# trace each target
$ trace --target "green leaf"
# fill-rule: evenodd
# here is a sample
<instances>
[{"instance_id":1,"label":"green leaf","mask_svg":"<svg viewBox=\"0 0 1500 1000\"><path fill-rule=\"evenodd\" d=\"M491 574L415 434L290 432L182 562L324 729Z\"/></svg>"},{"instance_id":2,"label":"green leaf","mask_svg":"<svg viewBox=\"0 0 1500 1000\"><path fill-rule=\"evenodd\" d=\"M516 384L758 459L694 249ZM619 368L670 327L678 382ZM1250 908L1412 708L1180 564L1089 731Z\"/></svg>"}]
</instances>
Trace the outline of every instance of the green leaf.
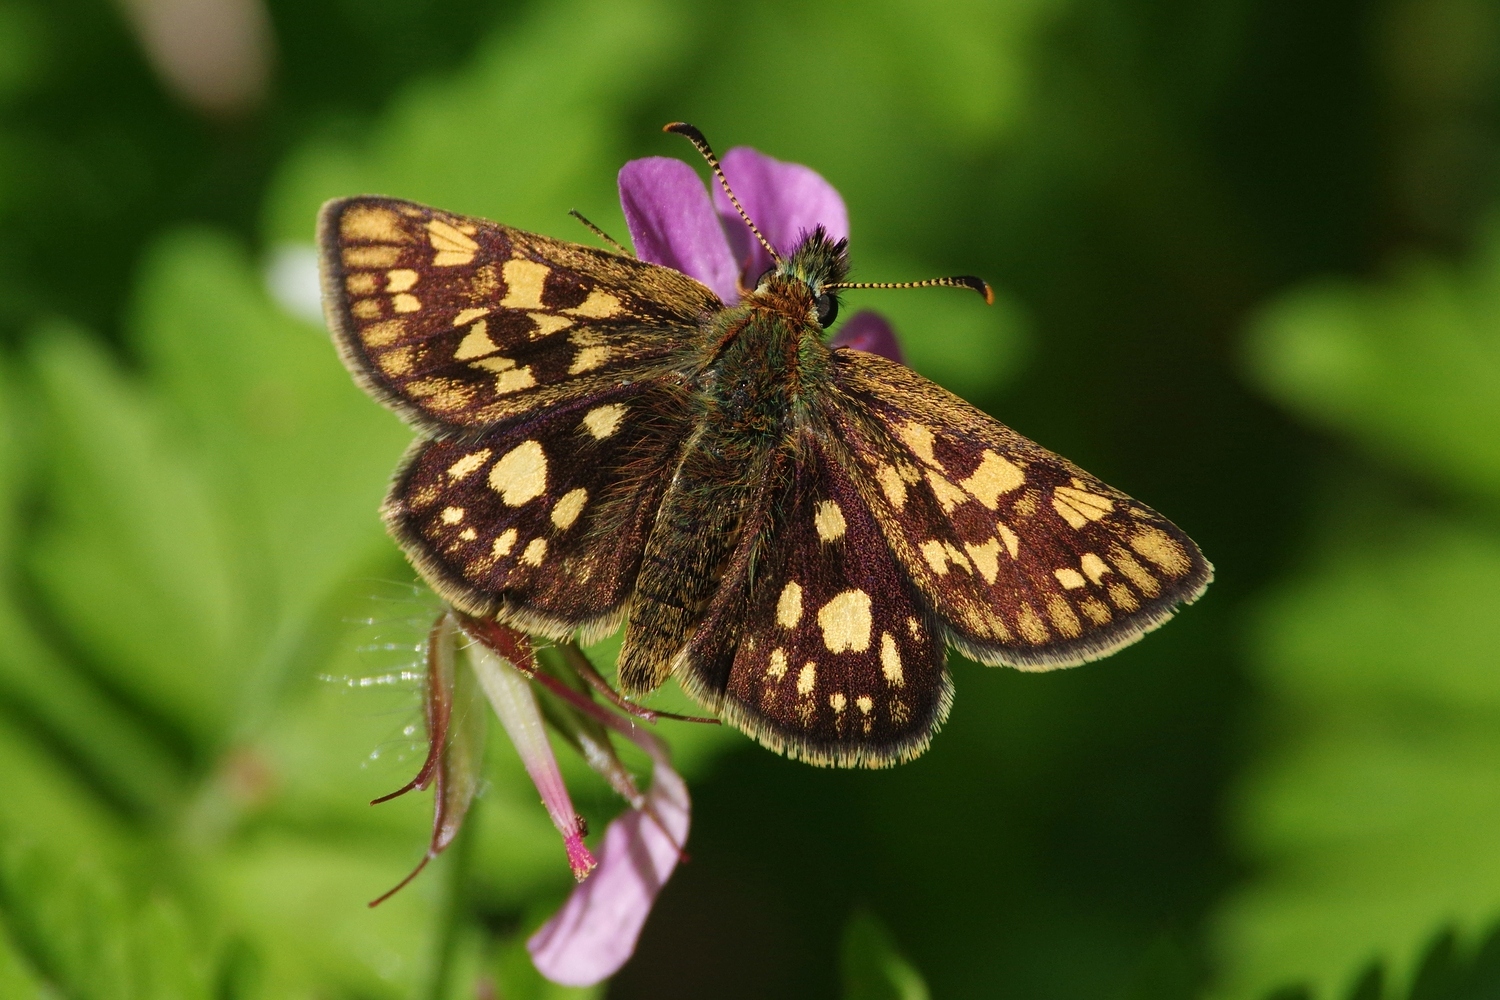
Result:
<instances>
[{"instance_id":1,"label":"green leaf","mask_svg":"<svg viewBox=\"0 0 1500 1000\"><path fill-rule=\"evenodd\" d=\"M878 918L866 911L856 911L845 926L841 947L840 964L843 985L842 1000L928 1000L930 994L921 974L898 950L890 932Z\"/></svg>"},{"instance_id":2,"label":"green leaf","mask_svg":"<svg viewBox=\"0 0 1500 1000\"><path fill-rule=\"evenodd\" d=\"M1385 496L1392 490L1335 467L1317 496L1319 529L1306 567L1266 597L1253 620L1251 652L1257 678L1268 695L1265 740L1237 797L1235 829L1254 876L1220 908L1216 929L1223 997L1260 997L1273 987L1304 984L1315 998L1379 994L1375 973L1404 991L1433 932L1449 925L1469 935L1500 915L1500 857L1493 848L1500 822L1500 679L1494 653L1500 646L1500 526L1481 518L1415 512ZM1500 229L1492 229L1469 264L1453 268L1429 261L1408 264L1385 284L1324 283L1291 294L1269 307L1252 329L1251 370L1271 394L1308 418L1446 487L1494 500L1500 497Z\"/></svg>"},{"instance_id":3,"label":"green leaf","mask_svg":"<svg viewBox=\"0 0 1500 1000\"><path fill-rule=\"evenodd\" d=\"M1500 276L1500 226L1492 225L1471 263L1455 270L1429 260L1407 262L1391 282L1372 287L1346 282L1324 282L1287 296L1268 309L1251 330L1248 355L1252 374L1275 398L1312 420L1350 437L1371 451L1458 488L1500 500Z\"/></svg>"}]
</instances>

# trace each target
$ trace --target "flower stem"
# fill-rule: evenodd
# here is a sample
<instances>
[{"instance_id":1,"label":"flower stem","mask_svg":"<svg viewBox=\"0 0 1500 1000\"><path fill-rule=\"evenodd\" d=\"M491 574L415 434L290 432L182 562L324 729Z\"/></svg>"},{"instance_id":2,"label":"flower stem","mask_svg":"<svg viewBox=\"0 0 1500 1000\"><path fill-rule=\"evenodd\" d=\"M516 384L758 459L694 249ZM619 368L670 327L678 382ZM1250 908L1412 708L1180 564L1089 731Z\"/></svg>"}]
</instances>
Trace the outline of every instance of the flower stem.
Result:
<instances>
[{"instance_id":1,"label":"flower stem","mask_svg":"<svg viewBox=\"0 0 1500 1000\"><path fill-rule=\"evenodd\" d=\"M527 678L483 643L476 643L469 648L470 661L482 688L511 739L555 826L563 836L570 865L576 879L582 882L597 863L584 844L582 822L573 807L545 729L543 718Z\"/></svg>"}]
</instances>

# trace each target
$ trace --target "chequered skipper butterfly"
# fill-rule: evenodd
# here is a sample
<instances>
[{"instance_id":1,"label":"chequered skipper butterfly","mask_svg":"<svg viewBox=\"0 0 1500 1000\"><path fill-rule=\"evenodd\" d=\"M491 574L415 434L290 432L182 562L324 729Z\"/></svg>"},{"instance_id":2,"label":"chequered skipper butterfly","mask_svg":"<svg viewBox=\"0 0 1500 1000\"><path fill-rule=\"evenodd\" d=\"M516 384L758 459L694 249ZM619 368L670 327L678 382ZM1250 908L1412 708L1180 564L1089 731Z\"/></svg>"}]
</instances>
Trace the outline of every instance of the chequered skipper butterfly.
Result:
<instances>
[{"instance_id":1,"label":"chequered skipper butterfly","mask_svg":"<svg viewBox=\"0 0 1500 1000\"><path fill-rule=\"evenodd\" d=\"M606 636L627 620L618 677L626 696L645 696L673 675L696 700L773 750L822 765L883 767L924 751L951 704L948 645L981 662L1037 671L1080 664L1128 645L1203 593L1213 572L1195 544L1169 521L899 364L823 342L848 268L846 244L814 231L775 265L732 307L697 281L668 267L394 199L358 196L324 205L319 228L325 307L342 358L362 387L419 431L382 508L389 529L433 589L460 611L555 639ZM728 193L723 173L697 129L667 126L695 141ZM922 283L989 288L974 278Z\"/></svg>"}]
</instances>

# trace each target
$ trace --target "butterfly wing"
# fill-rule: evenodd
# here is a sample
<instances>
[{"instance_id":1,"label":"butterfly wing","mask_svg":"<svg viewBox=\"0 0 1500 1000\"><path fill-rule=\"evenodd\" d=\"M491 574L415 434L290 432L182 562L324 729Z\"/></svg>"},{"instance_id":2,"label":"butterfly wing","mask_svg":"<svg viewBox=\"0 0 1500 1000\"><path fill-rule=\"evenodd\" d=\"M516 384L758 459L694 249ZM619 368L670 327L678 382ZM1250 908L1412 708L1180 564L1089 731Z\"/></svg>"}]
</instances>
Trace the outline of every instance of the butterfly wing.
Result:
<instances>
[{"instance_id":1,"label":"butterfly wing","mask_svg":"<svg viewBox=\"0 0 1500 1000\"><path fill-rule=\"evenodd\" d=\"M654 376L672 355L694 342L705 319L723 306L709 289L679 272L626 257L395 199L361 197L328 202L320 212L319 239L326 315L345 365L373 396L431 436L445 436L606 392L620 383Z\"/></svg>"},{"instance_id":2,"label":"butterfly wing","mask_svg":"<svg viewBox=\"0 0 1500 1000\"><path fill-rule=\"evenodd\" d=\"M562 639L581 629L586 637L605 635L617 628L634 585L644 542L688 423L675 417L686 403L668 387L640 382L476 433L416 443L398 472L382 512L389 529L428 582L452 605L475 617L495 617L531 632Z\"/></svg>"},{"instance_id":3,"label":"butterfly wing","mask_svg":"<svg viewBox=\"0 0 1500 1000\"><path fill-rule=\"evenodd\" d=\"M853 478L895 557L958 647L981 662L1038 670L1069 666L1107 655L1166 621L1180 605L1197 599L1212 579L1212 568L1192 540L1159 514L1014 432L952 394L898 364L870 353L834 351L834 383L829 415Z\"/></svg>"},{"instance_id":4,"label":"butterfly wing","mask_svg":"<svg viewBox=\"0 0 1500 1000\"><path fill-rule=\"evenodd\" d=\"M319 236L325 311L341 356L361 386L432 439L416 441L396 476L383 510L388 527L427 581L452 605L474 616L493 616L549 637L608 632L618 625L633 584L649 524L685 427L679 381L670 377L674 359L691 352L705 319L723 307L708 288L671 269L395 199L363 197L328 202L320 213Z\"/></svg>"},{"instance_id":5,"label":"butterfly wing","mask_svg":"<svg viewBox=\"0 0 1500 1000\"><path fill-rule=\"evenodd\" d=\"M920 755L946 716L952 697L941 630L898 564L849 475L829 453L825 433L804 431L765 491L767 501L754 506L723 584L675 670L689 693L766 746L787 756L826 766L888 766Z\"/></svg>"}]
</instances>

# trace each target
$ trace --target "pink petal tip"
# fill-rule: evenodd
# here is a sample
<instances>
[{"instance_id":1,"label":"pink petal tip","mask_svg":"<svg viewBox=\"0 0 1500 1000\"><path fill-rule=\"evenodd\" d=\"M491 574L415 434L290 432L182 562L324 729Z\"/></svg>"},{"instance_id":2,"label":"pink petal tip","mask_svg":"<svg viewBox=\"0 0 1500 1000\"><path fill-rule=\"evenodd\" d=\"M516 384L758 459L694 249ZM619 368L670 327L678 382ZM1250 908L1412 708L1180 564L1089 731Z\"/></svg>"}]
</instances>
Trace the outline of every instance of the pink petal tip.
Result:
<instances>
[{"instance_id":1,"label":"pink petal tip","mask_svg":"<svg viewBox=\"0 0 1500 1000\"><path fill-rule=\"evenodd\" d=\"M598 870L585 882L576 887L563 907L526 942L537 970L555 983L572 986L591 986L613 975L631 956L655 898L681 859L689 828L689 797L683 780L665 764L658 763L644 809L625 812L608 826L600 849Z\"/></svg>"}]
</instances>

